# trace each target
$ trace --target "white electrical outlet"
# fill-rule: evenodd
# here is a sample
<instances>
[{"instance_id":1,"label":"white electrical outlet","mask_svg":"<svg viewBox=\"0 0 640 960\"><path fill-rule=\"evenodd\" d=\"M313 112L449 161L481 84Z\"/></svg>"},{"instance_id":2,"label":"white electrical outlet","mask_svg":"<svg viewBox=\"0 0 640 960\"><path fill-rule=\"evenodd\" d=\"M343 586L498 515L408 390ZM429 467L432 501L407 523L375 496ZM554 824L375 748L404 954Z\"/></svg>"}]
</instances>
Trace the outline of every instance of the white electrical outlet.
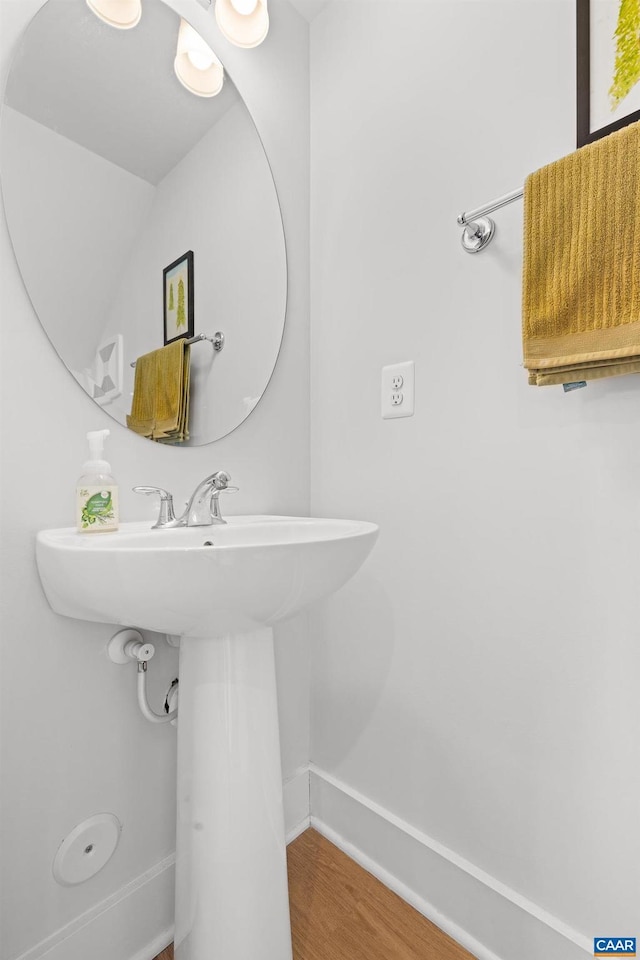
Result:
<instances>
[{"instance_id":1,"label":"white electrical outlet","mask_svg":"<svg viewBox=\"0 0 640 960\"><path fill-rule=\"evenodd\" d=\"M414 400L415 366L412 361L382 367L381 388L381 410L382 418L387 419L412 416L414 412Z\"/></svg>"}]
</instances>

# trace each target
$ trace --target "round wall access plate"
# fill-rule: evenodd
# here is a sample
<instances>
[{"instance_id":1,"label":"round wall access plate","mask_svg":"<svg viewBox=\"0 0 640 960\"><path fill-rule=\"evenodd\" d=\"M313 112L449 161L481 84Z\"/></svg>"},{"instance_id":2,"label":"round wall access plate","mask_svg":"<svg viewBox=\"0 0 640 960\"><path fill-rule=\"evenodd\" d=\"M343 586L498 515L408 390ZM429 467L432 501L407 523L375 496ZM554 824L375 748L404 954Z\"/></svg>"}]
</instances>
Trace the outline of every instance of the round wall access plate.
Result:
<instances>
[{"instance_id":1,"label":"round wall access plate","mask_svg":"<svg viewBox=\"0 0 640 960\"><path fill-rule=\"evenodd\" d=\"M77 825L61 843L53 862L53 876L58 883L69 886L81 883L91 878L103 868L115 851L120 837L122 826L117 817L109 813L103 813L94 816Z\"/></svg>"}]
</instances>

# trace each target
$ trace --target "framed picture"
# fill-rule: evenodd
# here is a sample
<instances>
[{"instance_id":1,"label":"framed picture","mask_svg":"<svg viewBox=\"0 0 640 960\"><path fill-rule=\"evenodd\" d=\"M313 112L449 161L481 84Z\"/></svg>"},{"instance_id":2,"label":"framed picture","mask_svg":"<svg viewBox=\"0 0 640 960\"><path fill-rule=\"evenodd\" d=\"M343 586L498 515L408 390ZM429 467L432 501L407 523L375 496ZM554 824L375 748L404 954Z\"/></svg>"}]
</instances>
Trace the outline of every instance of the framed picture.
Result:
<instances>
[{"instance_id":1,"label":"framed picture","mask_svg":"<svg viewBox=\"0 0 640 960\"><path fill-rule=\"evenodd\" d=\"M577 147L590 143L640 119L640 0L576 0L577 24Z\"/></svg>"},{"instance_id":2,"label":"framed picture","mask_svg":"<svg viewBox=\"0 0 640 960\"><path fill-rule=\"evenodd\" d=\"M164 335L164 345L183 337L194 337L194 256L191 250L163 269Z\"/></svg>"}]
</instances>

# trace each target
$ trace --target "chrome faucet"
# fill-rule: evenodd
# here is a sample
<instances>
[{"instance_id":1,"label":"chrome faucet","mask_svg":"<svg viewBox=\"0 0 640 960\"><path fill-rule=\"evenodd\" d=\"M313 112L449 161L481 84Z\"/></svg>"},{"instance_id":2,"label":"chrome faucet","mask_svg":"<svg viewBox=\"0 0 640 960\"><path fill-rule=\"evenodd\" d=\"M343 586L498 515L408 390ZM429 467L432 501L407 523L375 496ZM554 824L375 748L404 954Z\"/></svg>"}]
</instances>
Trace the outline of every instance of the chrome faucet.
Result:
<instances>
[{"instance_id":1,"label":"chrome faucet","mask_svg":"<svg viewBox=\"0 0 640 960\"><path fill-rule=\"evenodd\" d=\"M206 478L198 484L188 503L182 518L185 526L195 526L227 523L220 514L219 498L220 492L238 489L228 486L231 477L224 471L219 471Z\"/></svg>"},{"instance_id":2,"label":"chrome faucet","mask_svg":"<svg viewBox=\"0 0 640 960\"><path fill-rule=\"evenodd\" d=\"M220 493L236 491L237 487L229 486L230 475L224 471L218 471L200 482L191 496L184 512L179 518L175 517L172 494L162 488L150 486L137 486L133 488L134 492L147 495L156 494L160 495L160 509L158 519L151 529L163 529L227 523L221 516L219 500Z\"/></svg>"}]
</instances>

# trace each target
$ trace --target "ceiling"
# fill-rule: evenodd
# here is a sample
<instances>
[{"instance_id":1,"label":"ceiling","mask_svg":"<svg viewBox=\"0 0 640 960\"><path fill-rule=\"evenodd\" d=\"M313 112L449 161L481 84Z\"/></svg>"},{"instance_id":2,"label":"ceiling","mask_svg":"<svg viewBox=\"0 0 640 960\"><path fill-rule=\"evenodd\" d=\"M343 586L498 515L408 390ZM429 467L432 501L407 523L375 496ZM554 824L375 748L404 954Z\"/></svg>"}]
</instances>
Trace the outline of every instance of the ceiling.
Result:
<instances>
[{"instance_id":1,"label":"ceiling","mask_svg":"<svg viewBox=\"0 0 640 960\"><path fill-rule=\"evenodd\" d=\"M291 3L304 18L310 22L314 20L329 4L333 0L290 0Z\"/></svg>"},{"instance_id":2,"label":"ceiling","mask_svg":"<svg viewBox=\"0 0 640 960\"><path fill-rule=\"evenodd\" d=\"M212 99L193 96L180 85L173 71L179 22L178 16L164 3L146 3L141 23L134 30L115 30L102 22L88 9L85 0L49 0L33 19L18 48L6 86L5 102L16 110L155 186L168 174L230 107L242 100L227 75L222 93ZM295 9L311 23L333 0L290 0Z\"/></svg>"},{"instance_id":3,"label":"ceiling","mask_svg":"<svg viewBox=\"0 0 640 960\"><path fill-rule=\"evenodd\" d=\"M242 101L227 75L222 93L213 98L196 97L184 89L176 78L173 67L180 18L165 3L147 3L139 26L129 31L115 30L102 22L87 8L85 0L49 0L30 24L17 51L7 83L5 102L15 109L100 156L155 185L165 177L232 105Z\"/></svg>"}]
</instances>

